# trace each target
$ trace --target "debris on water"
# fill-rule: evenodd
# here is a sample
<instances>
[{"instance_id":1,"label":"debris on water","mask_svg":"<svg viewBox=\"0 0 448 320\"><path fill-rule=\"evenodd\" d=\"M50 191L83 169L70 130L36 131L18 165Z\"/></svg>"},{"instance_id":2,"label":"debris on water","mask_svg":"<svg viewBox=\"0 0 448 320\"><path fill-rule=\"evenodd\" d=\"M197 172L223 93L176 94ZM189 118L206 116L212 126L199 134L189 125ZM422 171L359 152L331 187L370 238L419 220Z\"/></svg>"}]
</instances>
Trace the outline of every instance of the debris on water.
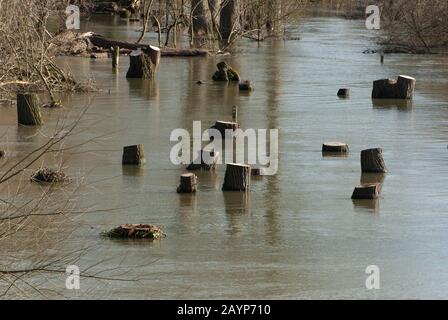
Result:
<instances>
[{"instance_id":1,"label":"debris on water","mask_svg":"<svg viewBox=\"0 0 448 320\"><path fill-rule=\"evenodd\" d=\"M100 235L115 239L130 239L128 238L137 239L142 239L157 240L167 236L163 233L159 226L152 225L146 224L125 224L108 231L104 232Z\"/></svg>"},{"instance_id":2,"label":"debris on water","mask_svg":"<svg viewBox=\"0 0 448 320\"><path fill-rule=\"evenodd\" d=\"M31 178L31 181L38 182L47 182L52 183L69 181L69 179L67 175L61 170L55 170L48 168L42 168L35 172Z\"/></svg>"}]
</instances>

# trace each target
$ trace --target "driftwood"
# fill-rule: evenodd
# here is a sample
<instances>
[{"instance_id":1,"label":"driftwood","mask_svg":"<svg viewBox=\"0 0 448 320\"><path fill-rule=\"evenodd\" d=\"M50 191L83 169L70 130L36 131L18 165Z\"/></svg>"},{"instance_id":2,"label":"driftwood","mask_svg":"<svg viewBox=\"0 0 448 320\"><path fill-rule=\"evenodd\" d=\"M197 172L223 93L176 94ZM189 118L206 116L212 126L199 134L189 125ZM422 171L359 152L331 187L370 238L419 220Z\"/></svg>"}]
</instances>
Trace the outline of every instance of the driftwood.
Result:
<instances>
[{"instance_id":1,"label":"driftwood","mask_svg":"<svg viewBox=\"0 0 448 320\"><path fill-rule=\"evenodd\" d=\"M37 94L33 93L18 93L17 96L17 105L18 123L22 125L42 125L42 119L39 107L39 100Z\"/></svg>"},{"instance_id":2,"label":"driftwood","mask_svg":"<svg viewBox=\"0 0 448 320\"><path fill-rule=\"evenodd\" d=\"M32 175L31 180L31 181L38 182L43 182L52 183L69 181L69 179L65 173L63 171L59 170L54 170L47 168L42 168L37 171Z\"/></svg>"},{"instance_id":3,"label":"driftwood","mask_svg":"<svg viewBox=\"0 0 448 320\"><path fill-rule=\"evenodd\" d=\"M325 153L348 153L349 151L349 147L346 143L338 142L327 142L323 144L322 148L322 152Z\"/></svg>"},{"instance_id":4,"label":"driftwood","mask_svg":"<svg viewBox=\"0 0 448 320\"><path fill-rule=\"evenodd\" d=\"M179 193L195 193L197 190L197 176L192 173L182 174L180 180L180 184L176 191Z\"/></svg>"},{"instance_id":5,"label":"driftwood","mask_svg":"<svg viewBox=\"0 0 448 320\"><path fill-rule=\"evenodd\" d=\"M379 197L381 190L381 184L371 184L369 185L364 185L356 187L352 195L352 199L376 199Z\"/></svg>"},{"instance_id":6,"label":"driftwood","mask_svg":"<svg viewBox=\"0 0 448 320\"><path fill-rule=\"evenodd\" d=\"M383 150L380 148L375 148L373 149L363 150L361 153L361 164L362 172L367 173L386 173L387 171L383 157Z\"/></svg>"},{"instance_id":7,"label":"driftwood","mask_svg":"<svg viewBox=\"0 0 448 320\"><path fill-rule=\"evenodd\" d=\"M140 165L145 163L144 148L145 147L142 144L136 145L124 147L123 151L122 164L125 165Z\"/></svg>"},{"instance_id":8,"label":"driftwood","mask_svg":"<svg viewBox=\"0 0 448 320\"><path fill-rule=\"evenodd\" d=\"M414 90L415 89L416 79L408 76L400 75L397 80L389 79L383 79L374 81L373 85L372 98L375 99L412 99Z\"/></svg>"},{"instance_id":9,"label":"driftwood","mask_svg":"<svg viewBox=\"0 0 448 320\"><path fill-rule=\"evenodd\" d=\"M165 236L160 227L154 225L142 224L125 224L111 230L107 232L103 232L102 235L105 236L116 239L126 239L130 238L133 239L140 239L157 240Z\"/></svg>"},{"instance_id":10,"label":"driftwood","mask_svg":"<svg viewBox=\"0 0 448 320\"><path fill-rule=\"evenodd\" d=\"M249 190L250 186L251 174L251 167L247 165L237 164L227 164L224 182L222 190L227 191L245 191Z\"/></svg>"}]
</instances>

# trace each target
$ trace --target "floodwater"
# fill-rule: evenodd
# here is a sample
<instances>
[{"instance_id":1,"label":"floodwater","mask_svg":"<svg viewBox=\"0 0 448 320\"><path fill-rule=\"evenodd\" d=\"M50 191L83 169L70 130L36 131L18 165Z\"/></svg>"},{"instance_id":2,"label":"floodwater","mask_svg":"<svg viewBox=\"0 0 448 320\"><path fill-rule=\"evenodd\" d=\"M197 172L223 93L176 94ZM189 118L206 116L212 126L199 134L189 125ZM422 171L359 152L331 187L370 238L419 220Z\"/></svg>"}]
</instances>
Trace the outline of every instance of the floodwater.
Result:
<instances>
[{"instance_id":1,"label":"floodwater","mask_svg":"<svg viewBox=\"0 0 448 320\"><path fill-rule=\"evenodd\" d=\"M328 17L305 18L298 29L301 41L241 42L236 53L226 57L192 58L163 58L156 81L126 80L128 57L121 57L119 73L113 73L110 59L63 58L59 61L81 77L92 77L104 91L97 94L71 96L64 100L65 110L44 110L45 127L53 128L61 112L73 116L86 105L90 105L82 131L70 139L72 143L95 139L66 158L65 171L75 177L85 177L82 204L92 209L77 220L83 224L58 245L60 255L89 245L89 250L77 263L81 269L108 270L104 275L141 281L100 281L81 277L81 290L65 290L65 275L54 276L52 281L40 281L50 297L141 299L189 298L193 299L260 298L273 299L394 298L448 298L448 188L448 58L443 56L387 55L382 66L378 55L361 53L374 45L375 31L365 30L364 22ZM233 104L239 106L239 122L242 128L279 129L279 169L277 175L253 179L250 193L221 192L225 168L222 164L215 173L199 173L199 192L195 195L178 195L175 190L184 167L171 164L169 156L174 143L169 140L172 129L183 128L191 131L193 120L202 120L203 131L217 120L231 120ZM417 78L417 86L413 103L405 105L371 102L372 80L406 74ZM16 126L15 107L1 108L0 129L7 134L6 148L13 158L43 142L44 138ZM100 237L98 233L124 223L149 223L161 225L168 237L153 243L133 241L112 241ZM210 79L216 64L223 59L238 69L243 78L254 80L255 90L252 94L238 94L237 86L213 83ZM110 37L126 40L136 39L138 25L105 16L102 21L84 27ZM384 177L361 177L359 155L361 150L381 146L389 173ZM378 179L383 181L381 198L376 201L351 201L351 194L362 178L363 182ZM121 167L122 146L144 143L147 162L141 169ZM348 142L351 153L346 157L322 157L321 143L334 140ZM367 290L365 270L371 264L380 268L380 290ZM350 99L340 99L335 95L342 86L351 88ZM205 80L205 85L197 85L196 80Z\"/></svg>"}]
</instances>

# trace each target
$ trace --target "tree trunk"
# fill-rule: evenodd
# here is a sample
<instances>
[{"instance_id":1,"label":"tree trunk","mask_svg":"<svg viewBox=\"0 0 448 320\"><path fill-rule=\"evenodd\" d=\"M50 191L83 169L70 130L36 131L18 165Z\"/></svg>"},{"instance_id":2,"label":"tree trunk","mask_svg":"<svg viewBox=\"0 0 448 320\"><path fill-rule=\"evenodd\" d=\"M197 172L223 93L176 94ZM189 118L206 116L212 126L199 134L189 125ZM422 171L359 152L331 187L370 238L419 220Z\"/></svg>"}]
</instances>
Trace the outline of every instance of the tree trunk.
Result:
<instances>
[{"instance_id":1,"label":"tree trunk","mask_svg":"<svg viewBox=\"0 0 448 320\"><path fill-rule=\"evenodd\" d=\"M123 151L122 164L125 165L140 165L145 163L144 148L145 147L142 144L136 145L124 147Z\"/></svg>"},{"instance_id":2,"label":"tree trunk","mask_svg":"<svg viewBox=\"0 0 448 320\"><path fill-rule=\"evenodd\" d=\"M39 107L39 100L37 94L33 93L18 93L17 96L17 105L18 123L22 125L31 125L35 126L42 125L42 119Z\"/></svg>"},{"instance_id":3,"label":"tree trunk","mask_svg":"<svg viewBox=\"0 0 448 320\"><path fill-rule=\"evenodd\" d=\"M222 8L220 15L220 29L221 37L226 40L230 38L235 27L237 22L238 16L238 0L226 0Z\"/></svg>"},{"instance_id":4,"label":"tree trunk","mask_svg":"<svg viewBox=\"0 0 448 320\"><path fill-rule=\"evenodd\" d=\"M141 50L137 50L133 51L130 55L130 66L126 76L128 78L133 78L154 79L160 60L160 49L156 47L150 46L148 50L143 51Z\"/></svg>"},{"instance_id":5,"label":"tree trunk","mask_svg":"<svg viewBox=\"0 0 448 320\"><path fill-rule=\"evenodd\" d=\"M362 172L367 173L385 173L387 172L385 164L383 157L383 150L380 148L373 148L375 149L370 149L362 151L361 154L361 162Z\"/></svg>"},{"instance_id":6,"label":"tree trunk","mask_svg":"<svg viewBox=\"0 0 448 320\"><path fill-rule=\"evenodd\" d=\"M251 167L247 165L235 164L228 164L226 170L224 182L222 190L227 191L245 191L249 190L250 186L251 172Z\"/></svg>"},{"instance_id":7,"label":"tree trunk","mask_svg":"<svg viewBox=\"0 0 448 320\"><path fill-rule=\"evenodd\" d=\"M193 18L193 30L195 34L200 35L204 35L208 34L210 19L210 12L208 9L208 5L207 0L191 0L192 10L191 14Z\"/></svg>"},{"instance_id":8,"label":"tree trunk","mask_svg":"<svg viewBox=\"0 0 448 320\"><path fill-rule=\"evenodd\" d=\"M188 173L186 174L181 175L180 184L176 191L179 193L193 193L197 191L197 176L192 173Z\"/></svg>"}]
</instances>

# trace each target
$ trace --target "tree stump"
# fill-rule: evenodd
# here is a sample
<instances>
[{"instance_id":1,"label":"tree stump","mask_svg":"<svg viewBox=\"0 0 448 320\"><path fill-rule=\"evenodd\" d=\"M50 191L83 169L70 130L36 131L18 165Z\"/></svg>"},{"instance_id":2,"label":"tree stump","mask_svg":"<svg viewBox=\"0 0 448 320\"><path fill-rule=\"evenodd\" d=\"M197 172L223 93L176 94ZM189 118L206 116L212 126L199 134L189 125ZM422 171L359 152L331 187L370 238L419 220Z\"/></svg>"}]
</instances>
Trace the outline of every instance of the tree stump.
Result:
<instances>
[{"instance_id":1,"label":"tree stump","mask_svg":"<svg viewBox=\"0 0 448 320\"><path fill-rule=\"evenodd\" d=\"M188 174L182 174L180 180L180 184L176 191L179 193L195 193L197 190L197 177L195 174L191 173L186 173Z\"/></svg>"},{"instance_id":2,"label":"tree stump","mask_svg":"<svg viewBox=\"0 0 448 320\"><path fill-rule=\"evenodd\" d=\"M120 50L119 46L115 46L111 48L112 58L112 66L114 69L118 68L119 64Z\"/></svg>"},{"instance_id":3,"label":"tree stump","mask_svg":"<svg viewBox=\"0 0 448 320\"><path fill-rule=\"evenodd\" d=\"M221 134L222 139L228 138L232 136L228 134L227 135L226 130L231 130L232 132L236 131L239 127L238 123L234 122L219 121L215 121L217 122L211 127L211 129L215 129L219 131Z\"/></svg>"},{"instance_id":4,"label":"tree stump","mask_svg":"<svg viewBox=\"0 0 448 320\"><path fill-rule=\"evenodd\" d=\"M247 81L240 82L239 85L239 90L242 91L252 91L254 90L254 86L252 81L250 80L245 80Z\"/></svg>"},{"instance_id":5,"label":"tree stump","mask_svg":"<svg viewBox=\"0 0 448 320\"><path fill-rule=\"evenodd\" d=\"M198 155L198 156L187 168L187 170L191 171L202 170L206 171L210 171L214 170L219 159L219 152L201 150ZM206 157L206 153L208 153L208 157L206 158L210 158L210 161L206 161L204 160Z\"/></svg>"},{"instance_id":6,"label":"tree stump","mask_svg":"<svg viewBox=\"0 0 448 320\"><path fill-rule=\"evenodd\" d=\"M42 119L39 107L39 100L37 94L33 93L18 93L17 96L17 105L18 123L22 125L30 125L35 126L42 125Z\"/></svg>"},{"instance_id":7,"label":"tree stump","mask_svg":"<svg viewBox=\"0 0 448 320\"><path fill-rule=\"evenodd\" d=\"M161 53L160 49L156 47L151 46L146 50L144 51L140 49L131 52L130 56L130 65L126 77L128 78L132 78L153 79L157 71L160 60Z\"/></svg>"},{"instance_id":8,"label":"tree stump","mask_svg":"<svg viewBox=\"0 0 448 320\"><path fill-rule=\"evenodd\" d=\"M262 171L261 168L251 168L251 176L260 176L262 175Z\"/></svg>"},{"instance_id":9,"label":"tree stump","mask_svg":"<svg viewBox=\"0 0 448 320\"><path fill-rule=\"evenodd\" d=\"M222 190L227 191L245 191L249 190L250 186L251 172L251 167L247 165L237 164L227 164L224 182Z\"/></svg>"},{"instance_id":10,"label":"tree stump","mask_svg":"<svg viewBox=\"0 0 448 320\"><path fill-rule=\"evenodd\" d=\"M351 198L354 199L376 199L379 197L381 190L381 184L372 184L368 185L364 185L356 187L353 193Z\"/></svg>"},{"instance_id":11,"label":"tree stump","mask_svg":"<svg viewBox=\"0 0 448 320\"><path fill-rule=\"evenodd\" d=\"M372 98L375 99L412 99L414 90L415 89L416 79L408 76L400 75L397 80L389 79L383 79L374 81L373 85Z\"/></svg>"},{"instance_id":12,"label":"tree stump","mask_svg":"<svg viewBox=\"0 0 448 320\"><path fill-rule=\"evenodd\" d=\"M337 94L337 96L342 97L349 97L350 93L350 89L346 88L342 88L341 90L340 88Z\"/></svg>"},{"instance_id":13,"label":"tree stump","mask_svg":"<svg viewBox=\"0 0 448 320\"><path fill-rule=\"evenodd\" d=\"M238 73L231 67L225 62L221 62L217 64L218 71L216 71L212 78L215 81L221 81L225 82L234 81L240 81L240 77Z\"/></svg>"},{"instance_id":14,"label":"tree stump","mask_svg":"<svg viewBox=\"0 0 448 320\"><path fill-rule=\"evenodd\" d=\"M6 151L0 150L0 159L4 157L6 153L4 152Z\"/></svg>"},{"instance_id":15,"label":"tree stump","mask_svg":"<svg viewBox=\"0 0 448 320\"><path fill-rule=\"evenodd\" d=\"M380 148L375 148L373 149L363 150L361 153L361 164L362 172L367 173L386 173L387 171L383 157L383 150Z\"/></svg>"},{"instance_id":16,"label":"tree stump","mask_svg":"<svg viewBox=\"0 0 448 320\"><path fill-rule=\"evenodd\" d=\"M144 150L144 146L141 144L137 145L129 146L124 147L123 152L122 164L125 165L140 165L145 163Z\"/></svg>"},{"instance_id":17,"label":"tree stump","mask_svg":"<svg viewBox=\"0 0 448 320\"><path fill-rule=\"evenodd\" d=\"M349 151L349 147L346 143L338 142L327 142L323 144L322 148L322 152L325 153L348 153Z\"/></svg>"}]
</instances>

